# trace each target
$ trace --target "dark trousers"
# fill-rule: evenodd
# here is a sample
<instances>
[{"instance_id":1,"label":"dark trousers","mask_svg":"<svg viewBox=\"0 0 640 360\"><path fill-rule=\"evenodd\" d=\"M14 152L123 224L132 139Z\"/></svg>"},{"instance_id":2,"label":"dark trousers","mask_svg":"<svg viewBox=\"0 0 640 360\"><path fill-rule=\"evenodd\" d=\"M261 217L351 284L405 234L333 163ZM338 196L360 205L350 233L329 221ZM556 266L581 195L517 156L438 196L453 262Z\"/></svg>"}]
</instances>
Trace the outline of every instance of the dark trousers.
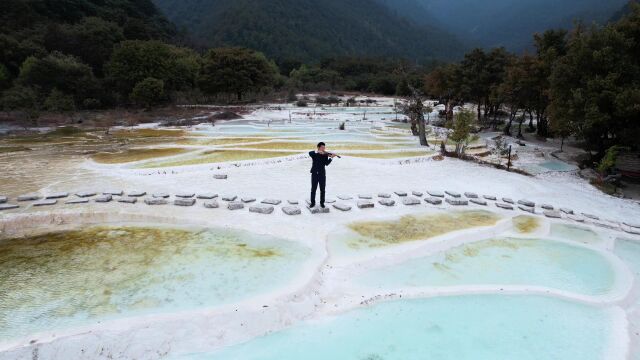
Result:
<instances>
[{"instance_id":1,"label":"dark trousers","mask_svg":"<svg viewBox=\"0 0 640 360\"><path fill-rule=\"evenodd\" d=\"M311 203L315 204L316 191L319 184L320 188L320 204L324 206L325 200L325 196L326 176L324 173L312 173L311 180L312 180L311 195Z\"/></svg>"}]
</instances>

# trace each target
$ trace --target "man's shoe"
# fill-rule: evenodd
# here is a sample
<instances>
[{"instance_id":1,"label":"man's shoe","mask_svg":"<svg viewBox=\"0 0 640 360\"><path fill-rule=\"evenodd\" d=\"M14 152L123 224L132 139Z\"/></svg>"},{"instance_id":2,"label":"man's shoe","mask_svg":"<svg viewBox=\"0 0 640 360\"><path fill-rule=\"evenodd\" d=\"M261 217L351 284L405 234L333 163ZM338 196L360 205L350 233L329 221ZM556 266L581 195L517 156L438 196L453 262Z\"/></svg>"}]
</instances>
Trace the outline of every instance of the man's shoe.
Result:
<instances>
[{"instance_id":1,"label":"man's shoe","mask_svg":"<svg viewBox=\"0 0 640 360\"><path fill-rule=\"evenodd\" d=\"M316 203L315 205L315 202L313 202L309 204L310 209L311 208L315 207Z\"/></svg>"},{"instance_id":2,"label":"man's shoe","mask_svg":"<svg viewBox=\"0 0 640 360\"><path fill-rule=\"evenodd\" d=\"M324 204L320 204L321 208L325 208L325 205Z\"/></svg>"}]
</instances>

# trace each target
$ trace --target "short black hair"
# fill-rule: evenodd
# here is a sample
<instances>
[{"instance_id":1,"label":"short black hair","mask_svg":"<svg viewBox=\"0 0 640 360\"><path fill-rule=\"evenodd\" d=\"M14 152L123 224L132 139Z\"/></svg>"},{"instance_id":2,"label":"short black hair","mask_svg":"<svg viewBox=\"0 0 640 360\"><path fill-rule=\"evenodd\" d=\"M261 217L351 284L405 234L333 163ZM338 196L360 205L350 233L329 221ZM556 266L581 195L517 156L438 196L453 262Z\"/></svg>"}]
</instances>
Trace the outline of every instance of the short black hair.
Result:
<instances>
[{"instance_id":1,"label":"short black hair","mask_svg":"<svg viewBox=\"0 0 640 360\"><path fill-rule=\"evenodd\" d=\"M323 142L319 142L317 145L318 148L322 146L323 146L327 145Z\"/></svg>"}]
</instances>

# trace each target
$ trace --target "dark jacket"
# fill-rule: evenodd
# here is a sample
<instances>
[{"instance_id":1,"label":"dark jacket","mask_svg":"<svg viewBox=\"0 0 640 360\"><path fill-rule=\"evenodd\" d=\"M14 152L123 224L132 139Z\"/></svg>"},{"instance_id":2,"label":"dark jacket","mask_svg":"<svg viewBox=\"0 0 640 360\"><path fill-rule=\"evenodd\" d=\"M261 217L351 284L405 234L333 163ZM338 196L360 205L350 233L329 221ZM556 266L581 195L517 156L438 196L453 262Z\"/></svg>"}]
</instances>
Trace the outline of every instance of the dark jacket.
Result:
<instances>
[{"instance_id":1,"label":"dark jacket","mask_svg":"<svg viewBox=\"0 0 640 360\"><path fill-rule=\"evenodd\" d=\"M309 151L309 155L313 160L312 167L310 171L311 173L325 175L325 167L331 163L332 159L327 156L329 155L324 154L320 154L315 151Z\"/></svg>"}]
</instances>

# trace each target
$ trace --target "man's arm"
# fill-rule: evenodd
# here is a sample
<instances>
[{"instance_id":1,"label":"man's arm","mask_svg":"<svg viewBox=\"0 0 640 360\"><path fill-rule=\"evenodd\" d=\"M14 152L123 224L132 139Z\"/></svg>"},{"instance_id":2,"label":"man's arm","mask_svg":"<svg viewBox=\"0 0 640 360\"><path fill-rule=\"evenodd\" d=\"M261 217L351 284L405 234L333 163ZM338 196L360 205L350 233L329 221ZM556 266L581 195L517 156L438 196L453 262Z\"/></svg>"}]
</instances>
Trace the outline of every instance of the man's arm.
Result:
<instances>
[{"instance_id":1,"label":"man's arm","mask_svg":"<svg viewBox=\"0 0 640 360\"><path fill-rule=\"evenodd\" d=\"M309 155L312 159L315 159L315 155L316 155L315 151L311 151L310 150Z\"/></svg>"},{"instance_id":2,"label":"man's arm","mask_svg":"<svg viewBox=\"0 0 640 360\"><path fill-rule=\"evenodd\" d=\"M332 162L332 158L331 157L327 157L325 164L325 166L327 166Z\"/></svg>"}]
</instances>

